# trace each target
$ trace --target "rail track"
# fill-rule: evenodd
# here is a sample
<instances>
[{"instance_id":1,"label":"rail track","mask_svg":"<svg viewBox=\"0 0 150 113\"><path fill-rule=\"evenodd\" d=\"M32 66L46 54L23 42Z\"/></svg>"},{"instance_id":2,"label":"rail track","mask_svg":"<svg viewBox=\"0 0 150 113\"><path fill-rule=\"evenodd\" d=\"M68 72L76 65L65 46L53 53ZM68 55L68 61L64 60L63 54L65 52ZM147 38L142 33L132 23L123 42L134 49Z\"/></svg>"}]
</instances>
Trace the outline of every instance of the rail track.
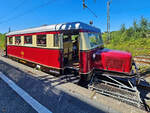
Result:
<instances>
[{"instance_id":1,"label":"rail track","mask_svg":"<svg viewBox=\"0 0 150 113\"><path fill-rule=\"evenodd\" d=\"M150 91L150 83L145 84L147 83L144 84L143 81L144 83L144 79L150 78L150 71L145 71L147 72L141 73L141 78L142 78L141 82L143 82L136 87L149 91ZM150 56L148 55L146 56L138 56L134 57L135 62L140 66L141 65L145 65L150 67Z\"/></svg>"},{"instance_id":2,"label":"rail track","mask_svg":"<svg viewBox=\"0 0 150 113\"><path fill-rule=\"evenodd\" d=\"M134 57L134 61L137 63L145 64L146 65L150 65L150 56L146 55L148 56L136 56Z\"/></svg>"}]
</instances>

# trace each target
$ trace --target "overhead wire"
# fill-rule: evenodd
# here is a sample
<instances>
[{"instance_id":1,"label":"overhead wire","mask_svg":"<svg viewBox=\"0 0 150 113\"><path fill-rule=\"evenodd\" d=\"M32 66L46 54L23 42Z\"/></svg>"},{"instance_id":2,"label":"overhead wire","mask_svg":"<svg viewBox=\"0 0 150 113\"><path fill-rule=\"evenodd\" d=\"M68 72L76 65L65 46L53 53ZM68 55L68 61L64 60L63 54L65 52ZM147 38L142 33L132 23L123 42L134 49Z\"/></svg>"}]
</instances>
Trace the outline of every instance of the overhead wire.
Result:
<instances>
[{"instance_id":1,"label":"overhead wire","mask_svg":"<svg viewBox=\"0 0 150 113\"><path fill-rule=\"evenodd\" d=\"M49 0L49 1L44 3L40 5L35 7L28 10L23 13L21 13L18 15L10 18L6 20L0 22L0 24L6 23L10 21L14 20L25 15L33 12L37 9L44 7L51 4L57 0Z\"/></svg>"},{"instance_id":2,"label":"overhead wire","mask_svg":"<svg viewBox=\"0 0 150 113\"><path fill-rule=\"evenodd\" d=\"M83 0L83 8L87 8L96 18L98 17L94 12L94 11L90 9L87 5L86 3L85 5L85 0Z\"/></svg>"},{"instance_id":3,"label":"overhead wire","mask_svg":"<svg viewBox=\"0 0 150 113\"><path fill-rule=\"evenodd\" d=\"M14 13L15 11L16 13L16 10L20 8L25 2L26 1L28 0L22 0L22 1L17 4L19 5L17 5L13 8L11 9L11 13L8 14L10 15L5 15L1 17L0 16L0 20L1 20L8 17Z\"/></svg>"},{"instance_id":4,"label":"overhead wire","mask_svg":"<svg viewBox=\"0 0 150 113\"><path fill-rule=\"evenodd\" d=\"M98 16L93 12L95 11L92 11L89 7L85 7L97 18Z\"/></svg>"}]
</instances>

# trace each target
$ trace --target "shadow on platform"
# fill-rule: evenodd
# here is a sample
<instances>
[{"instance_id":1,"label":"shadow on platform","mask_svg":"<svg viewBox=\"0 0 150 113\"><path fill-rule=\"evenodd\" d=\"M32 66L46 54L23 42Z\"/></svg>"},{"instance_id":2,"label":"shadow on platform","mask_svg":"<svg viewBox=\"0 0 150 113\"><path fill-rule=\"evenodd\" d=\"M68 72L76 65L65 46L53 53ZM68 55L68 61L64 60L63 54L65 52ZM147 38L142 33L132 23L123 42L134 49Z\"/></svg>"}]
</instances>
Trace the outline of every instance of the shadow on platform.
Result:
<instances>
[{"instance_id":1,"label":"shadow on platform","mask_svg":"<svg viewBox=\"0 0 150 113\"><path fill-rule=\"evenodd\" d=\"M49 109L54 113L96 113L113 112L113 110L112 109L102 105L96 105L96 103L92 101L91 101L85 97L77 97L70 94L61 90L56 89L55 86L56 86L67 83L65 76L62 76L57 79L54 79L57 77L50 77L47 75L36 77L31 74L25 72L1 60L0 61L0 71L13 81L19 86L23 89L35 99L41 103L43 105ZM55 85L51 85L54 83L56 83Z\"/></svg>"}]
</instances>

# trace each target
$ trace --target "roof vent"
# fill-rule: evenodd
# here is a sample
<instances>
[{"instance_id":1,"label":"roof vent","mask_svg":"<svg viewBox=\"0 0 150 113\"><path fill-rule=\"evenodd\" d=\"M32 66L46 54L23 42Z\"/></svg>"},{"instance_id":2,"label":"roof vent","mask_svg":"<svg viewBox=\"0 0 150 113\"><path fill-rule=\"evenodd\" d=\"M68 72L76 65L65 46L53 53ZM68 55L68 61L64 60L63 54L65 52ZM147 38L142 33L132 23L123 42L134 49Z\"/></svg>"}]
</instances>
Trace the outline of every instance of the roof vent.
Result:
<instances>
[{"instance_id":1,"label":"roof vent","mask_svg":"<svg viewBox=\"0 0 150 113\"><path fill-rule=\"evenodd\" d=\"M90 21L89 24L92 25L93 25L93 21Z\"/></svg>"}]
</instances>

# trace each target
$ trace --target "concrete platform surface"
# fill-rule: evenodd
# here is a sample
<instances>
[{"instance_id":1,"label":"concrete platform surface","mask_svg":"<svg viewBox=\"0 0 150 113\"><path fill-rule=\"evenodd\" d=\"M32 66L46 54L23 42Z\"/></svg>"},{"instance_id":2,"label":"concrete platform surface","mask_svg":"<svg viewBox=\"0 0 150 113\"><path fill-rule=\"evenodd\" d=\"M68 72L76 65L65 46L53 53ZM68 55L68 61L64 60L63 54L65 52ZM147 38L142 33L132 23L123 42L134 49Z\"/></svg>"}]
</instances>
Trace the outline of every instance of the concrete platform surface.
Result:
<instances>
[{"instance_id":1,"label":"concrete platform surface","mask_svg":"<svg viewBox=\"0 0 150 113\"><path fill-rule=\"evenodd\" d=\"M16 94L17 93L13 91L4 81L0 79L0 113L37 113L34 109L23 100L20 96Z\"/></svg>"},{"instance_id":2,"label":"concrete platform surface","mask_svg":"<svg viewBox=\"0 0 150 113\"><path fill-rule=\"evenodd\" d=\"M37 100L43 105L48 108L52 110L52 112L57 113L91 113L108 112L113 113L117 112L128 113L146 113L146 112L142 110L132 106L126 104L111 98L101 95L72 83L68 83L64 78L63 76L61 77L55 77L53 76L40 71L35 70L29 67L11 60L7 58L1 57L0 58L0 70L4 73L12 80L18 85L31 95L31 96Z\"/></svg>"}]
</instances>

